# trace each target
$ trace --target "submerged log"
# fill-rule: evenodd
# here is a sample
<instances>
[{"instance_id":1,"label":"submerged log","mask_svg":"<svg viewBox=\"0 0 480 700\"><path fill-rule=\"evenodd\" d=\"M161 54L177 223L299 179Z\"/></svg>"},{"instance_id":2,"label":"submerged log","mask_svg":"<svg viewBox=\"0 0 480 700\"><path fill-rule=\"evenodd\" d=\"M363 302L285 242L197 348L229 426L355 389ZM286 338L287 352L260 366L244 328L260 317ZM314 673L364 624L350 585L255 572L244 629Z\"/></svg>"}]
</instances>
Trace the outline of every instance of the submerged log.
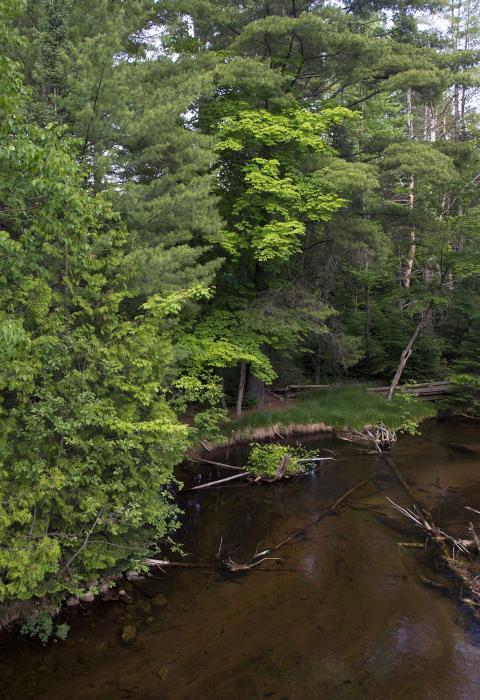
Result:
<instances>
[{"instance_id":1,"label":"submerged log","mask_svg":"<svg viewBox=\"0 0 480 700\"><path fill-rule=\"evenodd\" d=\"M375 472L365 479L355 484L345 492L323 511L316 516L304 526L297 530L284 540L279 543L272 548L265 550L262 554L274 552L297 537L305 533L308 528L318 523L328 516L337 514L340 506L348 497L368 483L375 477L376 473Z\"/></svg>"}]
</instances>

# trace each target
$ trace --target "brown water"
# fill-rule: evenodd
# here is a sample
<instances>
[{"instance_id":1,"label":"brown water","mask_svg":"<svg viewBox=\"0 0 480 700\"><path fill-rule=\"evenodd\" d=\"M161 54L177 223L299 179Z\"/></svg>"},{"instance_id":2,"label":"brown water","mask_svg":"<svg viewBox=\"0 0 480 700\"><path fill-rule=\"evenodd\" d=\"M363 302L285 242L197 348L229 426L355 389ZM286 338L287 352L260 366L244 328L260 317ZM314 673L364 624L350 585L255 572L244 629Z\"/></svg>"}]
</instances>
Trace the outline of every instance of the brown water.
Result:
<instances>
[{"instance_id":1,"label":"brown water","mask_svg":"<svg viewBox=\"0 0 480 700\"><path fill-rule=\"evenodd\" d=\"M321 438L308 440L308 447L334 448L338 457L311 476L270 486L240 485L188 495L183 537L191 561L211 563L222 540L236 561L247 561L257 548L275 545L308 521L352 485L376 470L377 476L347 501L340 516L329 516L307 530L307 534L277 551L283 560L266 562L269 571L256 570L241 574L216 575L211 569L176 570L130 587L131 603L97 603L70 614L71 631L67 642L43 646L10 640L0 650L0 687L3 699L48 700L231 700L393 699L474 700L480 697L480 630L449 594L424 585L418 575L443 580L426 551L398 546L398 542L418 540L418 534L387 505L386 496L407 506L408 498L382 459L359 454L356 447ZM463 505L480 508L480 427L454 422L426 425L422 437L401 439L393 452L396 463L415 492L443 526L456 530L468 521ZM120 641L122 626L134 622L139 633L135 644L126 648ZM479 449L479 454L464 454L448 448L450 441Z\"/></svg>"}]
</instances>

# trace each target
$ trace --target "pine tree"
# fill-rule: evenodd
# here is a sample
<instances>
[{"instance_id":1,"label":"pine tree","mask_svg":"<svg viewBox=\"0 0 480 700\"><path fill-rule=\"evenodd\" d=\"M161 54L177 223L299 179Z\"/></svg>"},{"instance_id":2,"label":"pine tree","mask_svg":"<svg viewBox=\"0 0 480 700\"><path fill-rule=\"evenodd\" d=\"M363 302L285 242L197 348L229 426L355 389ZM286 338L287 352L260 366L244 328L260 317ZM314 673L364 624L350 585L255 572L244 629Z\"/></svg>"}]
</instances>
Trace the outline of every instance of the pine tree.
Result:
<instances>
[{"instance_id":1,"label":"pine tree","mask_svg":"<svg viewBox=\"0 0 480 700\"><path fill-rule=\"evenodd\" d=\"M198 287L168 295L155 295L133 309L124 274L126 231L103 197L93 195L82 187L84 174L75 161L76 146L58 126L41 127L28 121L32 106L22 84L17 65L4 55L0 56L0 322L1 345L0 396L1 445L0 602L5 606L13 599L59 600L66 592L80 592L113 572L137 565L175 525L177 511L168 490L174 464L181 459L189 436L165 398L165 390L174 375L172 338L175 316L190 297L203 293ZM7 2L0 3L0 39L6 41Z\"/></svg>"}]
</instances>

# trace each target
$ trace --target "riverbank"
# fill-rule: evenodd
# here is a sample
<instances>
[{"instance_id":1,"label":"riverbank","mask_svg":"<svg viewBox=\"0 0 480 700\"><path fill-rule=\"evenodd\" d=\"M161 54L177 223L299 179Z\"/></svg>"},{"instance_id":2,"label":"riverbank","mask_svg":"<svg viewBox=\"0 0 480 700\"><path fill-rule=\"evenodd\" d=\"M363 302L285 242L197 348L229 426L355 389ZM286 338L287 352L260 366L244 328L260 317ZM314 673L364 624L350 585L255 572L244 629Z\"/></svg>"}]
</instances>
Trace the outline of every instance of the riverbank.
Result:
<instances>
[{"instance_id":1,"label":"riverbank","mask_svg":"<svg viewBox=\"0 0 480 700\"><path fill-rule=\"evenodd\" d=\"M449 582L434 568L430 552L424 550L422 535L391 507L386 497L404 505L410 501L382 459L359 453L355 447L321 434L304 439L306 449L333 449L338 460L304 478L273 487L237 486L213 492L186 492L181 496L184 513L180 535L191 562L205 567L170 571L125 586L129 599L80 606L64 613L71 628L68 642L43 646L38 642L18 642L10 637L1 648L0 685L5 700L55 700L120 700L125 699L205 700L279 698L288 692L293 700L376 697L405 698L452 700L477 697L480 690L478 626L447 590L435 589L423 581ZM395 460L404 477L447 531L467 518L465 505L478 507L480 495L476 474L480 441L479 426L461 421L426 421L419 436L401 438L395 446ZM245 573L211 573L220 542L238 563L247 561L255 551L280 543L308 522L355 483L372 475L378 473L344 505L341 515L323 519L276 553L279 558ZM121 641L125 626L136 627L136 639L130 646ZM231 450L229 461L243 464L243 450ZM468 447L471 453L451 449L452 441ZM398 546L421 541L422 547Z\"/></svg>"},{"instance_id":2,"label":"riverbank","mask_svg":"<svg viewBox=\"0 0 480 700\"><path fill-rule=\"evenodd\" d=\"M262 409L254 409L247 411L239 418L231 420L222 427L222 436L212 443L213 447L265 440L297 435L306 435L325 432L335 433L359 430L382 423L391 430L413 433L421 422L436 415L435 407L412 396L398 392L390 402L384 396L369 392L365 387L353 386L331 386L333 387L305 392L293 399L274 399Z\"/></svg>"}]
</instances>

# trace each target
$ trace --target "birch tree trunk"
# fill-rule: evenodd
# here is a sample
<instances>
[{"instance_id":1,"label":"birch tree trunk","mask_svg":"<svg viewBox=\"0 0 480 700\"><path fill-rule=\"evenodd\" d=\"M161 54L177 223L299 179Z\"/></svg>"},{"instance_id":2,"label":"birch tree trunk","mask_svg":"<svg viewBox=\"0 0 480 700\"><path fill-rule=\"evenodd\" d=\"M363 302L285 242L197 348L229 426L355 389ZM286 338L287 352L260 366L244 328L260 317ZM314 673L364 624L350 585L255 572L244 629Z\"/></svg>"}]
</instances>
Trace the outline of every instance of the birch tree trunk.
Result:
<instances>
[{"instance_id":1,"label":"birch tree trunk","mask_svg":"<svg viewBox=\"0 0 480 700\"><path fill-rule=\"evenodd\" d=\"M417 245L416 228L414 224L410 230L410 244L407 259L406 269L405 270L403 283L405 288L409 288L411 284L413 274L413 270L416 254ZM413 213L414 207L414 197L415 179L413 175L411 175L409 181L408 206Z\"/></svg>"},{"instance_id":2,"label":"birch tree trunk","mask_svg":"<svg viewBox=\"0 0 480 700\"><path fill-rule=\"evenodd\" d=\"M405 288L409 288L411 284L417 244L416 235L416 229L414 225L410 230L410 245L407 257L407 263L403 279L403 284ZM413 105L412 88L407 88L407 122L409 139L413 141L414 136L413 113ZM413 173L409 179L408 202L408 206L413 213L414 205L414 197L415 179Z\"/></svg>"}]
</instances>

